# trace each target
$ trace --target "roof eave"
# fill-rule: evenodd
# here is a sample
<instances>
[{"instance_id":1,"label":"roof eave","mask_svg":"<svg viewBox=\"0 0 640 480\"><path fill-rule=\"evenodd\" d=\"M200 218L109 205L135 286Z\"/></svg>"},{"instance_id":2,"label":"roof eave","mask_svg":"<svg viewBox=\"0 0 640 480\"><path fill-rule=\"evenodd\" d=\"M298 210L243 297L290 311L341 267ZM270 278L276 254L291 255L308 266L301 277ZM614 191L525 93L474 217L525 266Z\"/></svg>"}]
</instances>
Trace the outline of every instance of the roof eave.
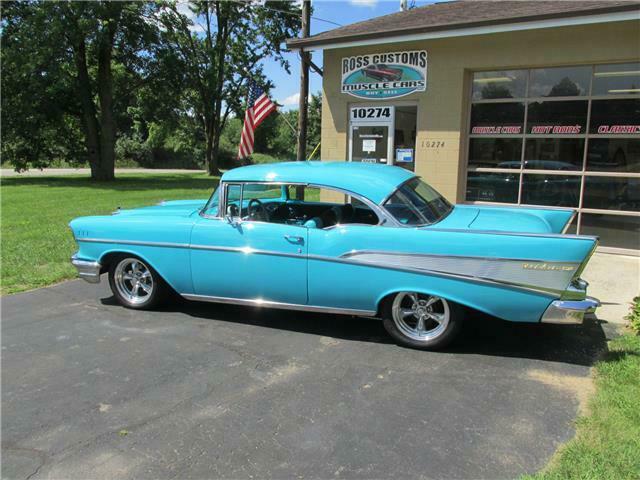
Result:
<instances>
[{"instance_id":1,"label":"roof eave","mask_svg":"<svg viewBox=\"0 0 640 480\"><path fill-rule=\"evenodd\" d=\"M496 26L496 33L502 30L498 27L519 24L533 24L547 20L560 20L573 18L577 20L584 19L586 23L601 23L599 22L589 22L585 20L619 13L640 12L640 3L633 5L622 5L614 7L606 7L575 12L556 13L496 20L489 20L473 22L463 22L452 24L390 30L381 32L364 33L339 37L319 38L312 37L287 39L286 43L287 47L294 50L308 48L326 48L330 46L340 47L340 44L351 44L357 42L366 42L374 39L380 41L380 36L385 35L385 40L403 37L451 32L454 37L456 31L478 28ZM640 17L619 18L621 20L629 20L636 19ZM444 37L448 35L440 35Z\"/></svg>"}]
</instances>

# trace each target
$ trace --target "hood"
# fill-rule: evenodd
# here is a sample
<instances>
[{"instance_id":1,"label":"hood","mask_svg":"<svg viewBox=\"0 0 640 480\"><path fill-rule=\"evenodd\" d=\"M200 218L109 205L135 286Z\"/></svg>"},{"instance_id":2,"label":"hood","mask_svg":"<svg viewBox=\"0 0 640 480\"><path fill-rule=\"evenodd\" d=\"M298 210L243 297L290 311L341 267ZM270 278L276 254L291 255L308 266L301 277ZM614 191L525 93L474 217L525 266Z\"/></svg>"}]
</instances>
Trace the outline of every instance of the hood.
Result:
<instances>
[{"instance_id":1,"label":"hood","mask_svg":"<svg viewBox=\"0 0 640 480\"><path fill-rule=\"evenodd\" d=\"M127 216L135 216L139 215L150 216L183 216L187 217L199 211L206 203L208 199L201 199L197 200L185 200L163 201L154 206L144 207L133 209L124 209L118 210L113 214Z\"/></svg>"},{"instance_id":2,"label":"hood","mask_svg":"<svg viewBox=\"0 0 640 480\"><path fill-rule=\"evenodd\" d=\"M456 205L451 213L441 221L427 228L437 228L511 232L526 233L562 233L566 225L571 219L574 211L570 209L556 209L513 207L503 207L468 205Z\"/></svg>"}]
</instances>

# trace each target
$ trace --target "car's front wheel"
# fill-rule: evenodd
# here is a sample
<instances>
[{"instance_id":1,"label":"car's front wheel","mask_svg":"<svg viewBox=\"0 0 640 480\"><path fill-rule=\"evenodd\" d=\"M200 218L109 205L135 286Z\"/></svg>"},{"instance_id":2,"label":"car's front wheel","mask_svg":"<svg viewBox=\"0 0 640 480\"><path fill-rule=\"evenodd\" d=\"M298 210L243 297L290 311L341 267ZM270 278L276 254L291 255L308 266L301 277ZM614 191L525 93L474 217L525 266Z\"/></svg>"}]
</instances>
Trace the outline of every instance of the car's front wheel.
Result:
<instances>
[{"instance_id":1,"label":"car's front wheel","mask_svg":"<svg viewBox=\"0 0 640 480\"><path fill-rule=\"evenodd\" d=\"M438 296L412 292L399 292L383 306L383 321L385 329L400 344L409 347L423 349L438 349L443 348L453 340L461 326L464 309L459 305Z\"/></svg>"},{"instance_id":2,"label":"car's front wheel","mask_svg":"<svg viewBox=\"0 0 640 480\"><path fill-rule=\"evenodd\" d=\"M164 282L155 270L137 257L123 257L112 263L109 272L109 283L112 291L119 303L126 307L134 309L147 309L158 305L164 296L165 288Z\"/></svg>"}]
</instances>

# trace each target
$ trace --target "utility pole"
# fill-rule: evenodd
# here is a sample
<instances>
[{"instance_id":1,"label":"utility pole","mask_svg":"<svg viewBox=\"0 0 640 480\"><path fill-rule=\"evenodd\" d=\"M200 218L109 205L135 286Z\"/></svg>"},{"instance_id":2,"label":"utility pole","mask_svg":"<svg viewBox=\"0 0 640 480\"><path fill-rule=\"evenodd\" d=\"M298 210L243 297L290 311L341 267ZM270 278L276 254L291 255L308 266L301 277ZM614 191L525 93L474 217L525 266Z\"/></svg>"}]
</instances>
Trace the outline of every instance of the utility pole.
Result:
<instances>
[{"instance_id":1,"label":"utility pole","mask_svg":"<svg viewBox=\"0 0 640 480\"><path fill-rule=\"evenodd\" d=\"M301 62L300 89L298 126L297 149L297 153L296 160L301 161L306 159L307 128L308 108L309 75L310 53L301 48L300 52ZM302 6L301 39L310 36L310 0L303 0Z\"/></svg>"}]
</instances>

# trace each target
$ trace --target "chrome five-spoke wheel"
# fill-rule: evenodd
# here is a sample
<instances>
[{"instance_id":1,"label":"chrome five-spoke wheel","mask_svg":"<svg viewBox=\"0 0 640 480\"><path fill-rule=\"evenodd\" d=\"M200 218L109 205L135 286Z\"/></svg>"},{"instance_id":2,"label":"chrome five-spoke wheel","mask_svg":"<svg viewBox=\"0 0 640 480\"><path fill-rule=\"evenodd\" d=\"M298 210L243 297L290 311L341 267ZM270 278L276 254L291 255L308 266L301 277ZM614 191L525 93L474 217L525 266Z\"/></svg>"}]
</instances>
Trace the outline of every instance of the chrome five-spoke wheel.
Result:
<instances>
[{"instance_id":1,"label":"chrome five-spoke wheel","mask_svg":"<svg viewBox=\"0 0 640 480\"><path fill-rule=\"evenodd\" d=\"M384 325L388 332L397 340L404 345L420 348L440 348L450 341L458 330L461 308L457 305L439 296L425 294L414 292L398 292L389 303L384 316Z\"/></svg>"},{"instance_id":2,"label":"chrome five-spoke wheel","mask_svg":"<svg viewBox=\"0 0 640 480\"><path fill-rule=\"evenodd\" d=\"M161 280L155 271L139 258L131 257L120 259L111 266L109 278L112 291L120 303L131 308L147 308L156 303Z\"/></svg>"}]
</instances>

